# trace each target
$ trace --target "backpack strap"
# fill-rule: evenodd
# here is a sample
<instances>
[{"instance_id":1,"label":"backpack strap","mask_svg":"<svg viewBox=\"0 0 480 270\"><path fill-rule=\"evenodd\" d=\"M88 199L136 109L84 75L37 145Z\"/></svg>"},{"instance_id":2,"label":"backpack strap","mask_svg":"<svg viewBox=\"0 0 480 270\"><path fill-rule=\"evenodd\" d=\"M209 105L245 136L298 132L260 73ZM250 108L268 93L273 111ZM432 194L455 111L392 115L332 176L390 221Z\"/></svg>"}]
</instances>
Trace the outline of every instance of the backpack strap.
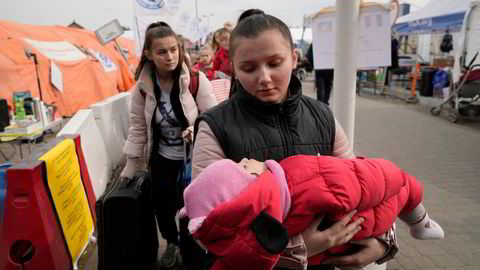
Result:
<instances>
[{"instance_id":1,"label":"backpack strap","mask_svg":"<svg viewBox=\"0 0 480 270\"><path fill-rule=\"evenodd\" d=\"M190 74L190 79L189 90L195 100L197 95L199 87L199 75L198 70L194 69L193 68Z\"/></svg>"},{"instance_id":2,"label":"backpack strap","mask_svg":"<svg viewBox=\"0 0 480 270\"><path fill-rule=\"evenodd\" d=\"M192 69L192 71L190 74L190 79L189 90L195 100L198 92L199 86L199 77L198 70ZM146 94L144 90L141 88L140 87L140 92L144 99L145 97L146 99Z\"/></svg>"}]
</instances>

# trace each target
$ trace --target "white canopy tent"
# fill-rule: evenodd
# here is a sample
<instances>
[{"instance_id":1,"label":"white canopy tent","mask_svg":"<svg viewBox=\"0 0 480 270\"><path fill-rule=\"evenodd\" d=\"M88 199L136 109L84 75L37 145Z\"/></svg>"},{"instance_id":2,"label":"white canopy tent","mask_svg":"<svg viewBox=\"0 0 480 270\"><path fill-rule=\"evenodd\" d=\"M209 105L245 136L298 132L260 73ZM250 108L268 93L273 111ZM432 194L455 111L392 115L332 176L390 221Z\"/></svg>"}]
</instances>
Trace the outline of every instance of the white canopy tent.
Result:
<instances>
[{"instance_id":1,"label":"white canopy tent","mask_svg":"<svg viewBox=\"0 0 480 270\"><path fill-rule=\"evenodd\" d=\"M423 34L443 32L447 29L451 32L456 32L460 31L467 9L468 10L471 0L432 0L423 7L416 11L401 17L399 17L393 29L400 35Z\"/></svg>"}]
</instances>

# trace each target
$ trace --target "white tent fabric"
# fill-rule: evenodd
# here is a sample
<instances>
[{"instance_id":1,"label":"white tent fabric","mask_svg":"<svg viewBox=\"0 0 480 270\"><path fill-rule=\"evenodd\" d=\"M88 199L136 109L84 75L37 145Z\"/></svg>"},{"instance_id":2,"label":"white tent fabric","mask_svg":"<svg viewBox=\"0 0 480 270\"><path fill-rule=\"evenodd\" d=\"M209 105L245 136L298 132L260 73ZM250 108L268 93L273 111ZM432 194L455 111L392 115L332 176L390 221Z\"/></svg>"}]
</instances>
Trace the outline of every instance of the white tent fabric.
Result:
<instances>
[{"instance_id":1,"label":"white tent fabric","mask_svg":"<svg viewBox=\"0 0 480 270\"><path fill-rule=\"evenodd\" d=\"M460 31L461 24L463 20L465 13L469 6L471 0L431 0L422 8L414 12L398 18L398 19L395 25L395 30L401 34L422 33L429 33L437 31L443 31L448 28L451 32Z\"/></svg>"},{"instance_id":2,"label":"white tent fabric","mask_svg":"<svg viewBox=\"0 0 480 270\"><path fill-rule=\"evenodd\" d=\"M461 71L460 67L464 65L468 65L471 61L477 52L480 52L480 1L472 1L464 21L460 35L458 47L460 48L456 54L455 63L453 71L453 79L458 82L460 75ZM480 64L480 54L476 60L473 64ZM464 62L462 63L459 58L464 57Z\"/></svg>"},{"instance_id":3,"label":"white tent fabric","mask_svg":"<svg viewBox=\"0 0 480 270\"><path fill-rule=\"evenodd\" d=\"M396 24L401 23L413 21L418 21L418 20L451 14L455 13L464 12L468 9L469 4L470 0L432 0L425 5L425 6L414 12L398 18Z\"/></svg>"}]
</instances>

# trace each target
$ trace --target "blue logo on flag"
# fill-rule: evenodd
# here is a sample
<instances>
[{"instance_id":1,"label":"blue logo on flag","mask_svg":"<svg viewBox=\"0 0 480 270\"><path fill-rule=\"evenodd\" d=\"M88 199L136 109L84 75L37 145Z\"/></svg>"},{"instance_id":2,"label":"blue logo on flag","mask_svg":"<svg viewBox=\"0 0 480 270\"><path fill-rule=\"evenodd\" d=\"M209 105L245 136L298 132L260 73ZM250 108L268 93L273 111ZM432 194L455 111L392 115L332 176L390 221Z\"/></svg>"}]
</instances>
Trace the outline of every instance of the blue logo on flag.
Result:
<instances>
[{"instance_id":1,"label":"blue logo on flag","mask_svg":"<svg viewBox=\"0 0 480 270\"><path fill-rule=\"evenodd\" d=\"M163 8L165 5L165 0L137 0L137 3L144 8L152 10L157 10Z\"/></svg>"}]
</instances>

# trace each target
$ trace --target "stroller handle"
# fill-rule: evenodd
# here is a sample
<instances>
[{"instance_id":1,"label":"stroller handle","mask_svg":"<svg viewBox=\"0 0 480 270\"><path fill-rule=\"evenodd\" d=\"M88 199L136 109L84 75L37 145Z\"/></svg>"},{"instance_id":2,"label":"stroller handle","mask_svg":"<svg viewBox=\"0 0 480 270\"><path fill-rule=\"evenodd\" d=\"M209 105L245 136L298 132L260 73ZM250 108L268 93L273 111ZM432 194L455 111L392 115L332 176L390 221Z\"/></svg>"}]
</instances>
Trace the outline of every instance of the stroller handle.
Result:
<instances>
[{"instance_id":1,"label":"stroller handle","mask_svg":"<svg viewBox=\"0 0 480 270\"><path fill-rule=\"evenodd\" d=\"M467 69L470 69L474 67L472 66L476 59L479 53L478 51L474 56L470 62L467 66Z\"/></svg>"}]
</instances>

